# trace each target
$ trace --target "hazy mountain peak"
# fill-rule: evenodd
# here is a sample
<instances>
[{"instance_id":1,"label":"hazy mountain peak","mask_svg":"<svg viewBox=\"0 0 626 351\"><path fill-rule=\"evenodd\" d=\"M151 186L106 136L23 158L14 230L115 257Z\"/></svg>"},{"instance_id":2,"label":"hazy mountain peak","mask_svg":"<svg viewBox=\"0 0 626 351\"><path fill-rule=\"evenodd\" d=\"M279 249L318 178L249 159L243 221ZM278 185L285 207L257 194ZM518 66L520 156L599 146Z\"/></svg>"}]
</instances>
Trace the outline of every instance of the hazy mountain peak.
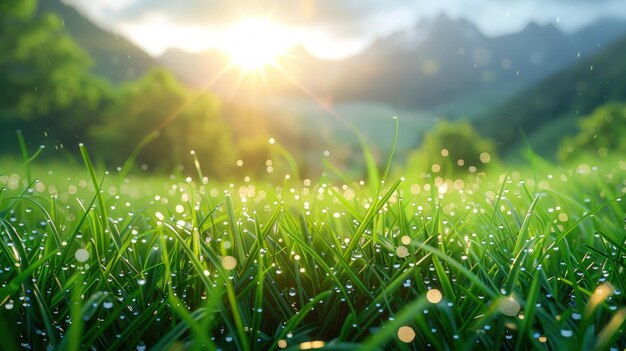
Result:
<instances>
[{"instance_id":1,"label":"hazy mountain peak","mask_svg":"<svg viewBox=\"0 0 626 351\"><path fill-rule=\"evenodd\" d=\"M528 33L534 35L539 35L548 33L555 34L563 35L564 34L557 26L552 23L544 24L539 24L531 20L520 33Z\"/></svg>"},{"instance_id":2,"label":"hazy mountain peak","mask_svg":"<svg viewBox=\"0 0 626 351\"><path fill-rule=\"evenodd\" d=\"M92 23L90 19L73 7L65 4L58 0L43 0L38 2L38 13L52 12L62 19L66 30L72 37L95 61L94 73L106 77L114 83L119 83L130 79L134 79L140 76L152 67L158 66L155 60L142 50L122 36L110 32Z\"/></svg>"}]
</instances>

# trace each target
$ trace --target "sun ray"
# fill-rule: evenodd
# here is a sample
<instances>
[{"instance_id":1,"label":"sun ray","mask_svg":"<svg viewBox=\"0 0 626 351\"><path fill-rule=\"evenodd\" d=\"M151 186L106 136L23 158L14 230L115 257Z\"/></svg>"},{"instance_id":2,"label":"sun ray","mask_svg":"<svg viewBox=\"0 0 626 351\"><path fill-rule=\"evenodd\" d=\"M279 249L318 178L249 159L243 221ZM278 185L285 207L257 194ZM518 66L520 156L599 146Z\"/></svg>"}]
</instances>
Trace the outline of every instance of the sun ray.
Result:
<instances>
[{"instance_id":1,"label":"sun ray","mask_svg":"<svg viewBox=\"0 0 626 351\"><path fill-rule=\"evenodd\" d=\"M259 71L262 83L263 83L264 89L267 95L269 96L271 95L268 84L267 80L266 71L264 67L261 67L261 69Z\"/></svg>"},{"instance_id":2,"label":"sun ray","mask_svg":"<svg viewBox=\"0 0 626 351\"><path fill-rule=\"evenodd\" d=\"M176 110L164 119L162 123L156 128L146 135L149 135L161 129L171 122L183 112L185 108L189 106L217 82L235 66L231 62L221 70L215 75L213 79L200 89L191 97L186 101Z\"/></svg>"},{"instance_id":3,"label":"sun ray","mask_svg":"<svg viewBox=\"0 0 626 351\"><path fill-rule=\"evenodd\" d=\"M242 82L246 75L246 71L242 70L240 70L238 74L237 78L231 92L233 96L236 94Z\"/></svg>"},{"instance_id":4,"label":"sun ray","mask_svg":"<svg viewBox=\"0 0 626 351\"><path fill-rule=\"evenodd\" d=\"M277 57L286 52L292 44L292 40L288 31L278 24L268 18L248 18L240 21L232 26L223 33L223 38L222 49L229 55L232 62L246 73L249 71L256 71L265 66L274 63Z\"/></svg>"},{"instance_id":5,"label":"sun ray","mask_svg":"<svg viewBox=\"0 0 626 351\"><path fill-rule=\"evenodd\" d=\"M310 90L303 85L286 70L278 64L271 65L280 73L295 86L303 92L324 110L329 113L334 117L340 120L344 123L347 123L339 113L329 105L325 103Z\"/></svg>"}]
</instances>

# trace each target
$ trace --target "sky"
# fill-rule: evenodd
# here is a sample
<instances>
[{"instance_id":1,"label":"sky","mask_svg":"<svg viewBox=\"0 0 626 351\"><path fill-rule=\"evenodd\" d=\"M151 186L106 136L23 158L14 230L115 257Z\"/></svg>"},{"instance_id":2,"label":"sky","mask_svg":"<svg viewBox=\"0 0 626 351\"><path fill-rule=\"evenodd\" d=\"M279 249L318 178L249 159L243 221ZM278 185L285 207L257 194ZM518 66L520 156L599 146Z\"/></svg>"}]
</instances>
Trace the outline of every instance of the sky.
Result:
<instances>
[{"instance_id":1,"label":"sky","mask_svg":"<svg viewBox=\"0 0 626 351\"><path fill-rule=\"evenodd\" d=\"M542 24L553 23L565 31L573 31L599 19L609 17L626 18L626 6L623 0L63 0L77 8L99 25L123 35L152 55L157 56L169 48L175 47L194 52L215 48L220 49L227 45L232 27L243 19L270 18L284 35L280 38L287 45L301 44L314 55L322 58L337 59L358 53L376 38L413 27L423 18L431 18L443 13L452 18L464 18L475 24L485 34L495 36L520 30L531 21Z\"/></svg>"}]
</instances>

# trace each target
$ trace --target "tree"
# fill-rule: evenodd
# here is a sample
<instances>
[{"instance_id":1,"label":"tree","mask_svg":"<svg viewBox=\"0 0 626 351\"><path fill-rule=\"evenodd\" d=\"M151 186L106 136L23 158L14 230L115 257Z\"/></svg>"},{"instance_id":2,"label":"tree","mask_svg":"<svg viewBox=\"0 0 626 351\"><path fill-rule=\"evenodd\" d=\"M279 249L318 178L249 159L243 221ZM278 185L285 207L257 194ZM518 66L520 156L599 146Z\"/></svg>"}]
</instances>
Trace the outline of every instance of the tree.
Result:
<instances>
[{"instance_id":1,"label":"tree","mask_svg":"<svg viewBox=\"0 0 626 351\"><path fill-rule=\"evenodd\" d=\"M496 161L496 155L494 143L490 140L480 136L469 123L462 122L454 123L443 121L438 123L434 129L426 134L420 148L409 155L408 166L410 170L430 171L448 176L451 176L470 171L481 171L490 163Z\"/></svg>"},{"instance_id":2,"label":"tree","mask_svg":"<svg viewBox=\"0 0 626 351\"><path fill-rule=\"evenodd\" d=\"M28 134L31 141L36 141L45 131L51 137L62 143L76 141L83 136L83 132L95 117L97 113L108 101L110 88L107 82L88 73L91 59L64 31L60 19L52 14L35 15L35 1L4 1L0 7L0 96L0 118L3 122L2 139L9 145L13 144L14 137L7 137L14 134L16 129L22 129Z\"/></svg>"},{"instance_id":3,"label":"tree","mask_svg":"<svg viewBox=\"0 0 626 351\"><path fill-rule=\"evenodd\" d=\"M583 156L599 157L604 158L611 154L622 155L626 153L626 108L626 104L620 103L609 103L598 108L589 115L579 121L579 130L578 134L572 137L567 137L561 142L561 146L558 152L558 158L562 161L568 161Z\"/></svg>"},{"instance_id":4,"label":"tree","mask_svg":"<svg viewBox=\"0 0 626 351\"><path fill-rule=\"evenodd\" d=\"M153 167L159 167L169 170L181 163L192 167L189 151L194 150L200 159L204 170L212 176L222 176L228 173L230 167L234 166L236 159L230 129L220 115L220 107L217 99L208 93L187 91L166 69L154 69L139 80L130 82L122 86L116 94L114 104L103 113L100 122L91 129L90 136L103 158L111 164L121 164L148 135L158 132L158 137L147 145L139 155L138 162Z\"/></svg>"}]
</instances>

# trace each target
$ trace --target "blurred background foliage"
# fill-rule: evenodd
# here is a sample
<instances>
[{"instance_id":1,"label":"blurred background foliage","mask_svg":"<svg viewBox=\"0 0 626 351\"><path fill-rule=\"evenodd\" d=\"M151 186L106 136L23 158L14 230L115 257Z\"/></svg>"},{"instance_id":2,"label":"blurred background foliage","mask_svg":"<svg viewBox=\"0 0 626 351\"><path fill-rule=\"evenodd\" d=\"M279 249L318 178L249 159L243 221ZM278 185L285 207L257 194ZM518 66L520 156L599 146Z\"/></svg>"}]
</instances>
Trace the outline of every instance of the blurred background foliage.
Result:
<instances>
[{"instance_id":1,"label":"blurred background foliage","mask_svg":"<svg viewBox=\"0 0 626 351\"><path fill-rule=\"evenodd\" d=\"M579 130L576 135L564 138L561 144L558 155L561 161L567 161L574 160L585 157L598 158L606 158L610 152L616 155L626 155L626 104L618 103L610 103L596 109L593 113L579 121Z\"/></svg>"},{"instance_id":2,"label":"blurred background foliage","mask_svg":"<svg viewBox=\"0 0 626 351\"><path fill-rule=\"evenodd\" d=\"M497 163L497 157L495 143L491 140L483 137L467 122L453 122L442 121L437 124L433 130L426 135L420 148L409 155L408 164L409 168L420 170L429 170L435 173L440 173L446 177L458 176L463 173L483 171L490 163Z\"/></svg>"},{"instance_id":3,"label":"blurred background foliage","mask_svg":"<svg viewBox=\"0 0 626 351\"><path fill-rule=\"evenodd\" d=\"M76 154L78 142L86 142L100 162L110 167L119 167L133 154L135 167L168 172L182 165L186 173L195 172L195 165L189 151L194 150L206 175L223 179L234 176L266 175L282 166L268 163L270 159L288 159L284 172L294 172L304 176L316 176L322 168L320 157L326 149L333 148L334 163L345 169L361 168L356 172L364 173L361 156L353 155L362 151L342 138L323 140L316 136L317 130L288 114L273 116L244 100L227 101L208 91L184 85L167 69L154 65L127 80L109 79L93 72L94 59L66 31L64 20L53 13L41 9L34 0L11 0L0 2L0 133L0 146L5 154L15 153L19 148L14 134L21 129L32 148L41 144L70 156ZM570 97L557 98L561 105L551 105L531 93L527 93L477 122L445 121L415 137L414 149L401 155L410 171L440 173L447 176L454 176L464 172L479 172L501 160L497 152L512 147L508 140L519 139L520 130L533 131L546 111L557 116L578 113L578 107L569 103ZM584 154L605 157L609 153L623 154L626 150L625 134L626 108L622 105L609 103L581 120L578 134L558 142L551 136L546 149L556 149L559 144L558 159L565 162ZM571 92L563 86L576 86L570 95L580 97L581 83L567 80L580 71L589 81L608 78L590 73L589 63L600 65L611 55L605 53L578 64L540 84L534 91ZM584 94L582 111L607 103L608 94ZM611 90L618 101L622 90L614 84ZM380 164L384 164L385 152L374 151ZM272 145L267 141L273 136L281 144ZM619 43L607 53L622 48ZM291 169L294 162L298 170Z\"/></svg>"}]
</instances>

